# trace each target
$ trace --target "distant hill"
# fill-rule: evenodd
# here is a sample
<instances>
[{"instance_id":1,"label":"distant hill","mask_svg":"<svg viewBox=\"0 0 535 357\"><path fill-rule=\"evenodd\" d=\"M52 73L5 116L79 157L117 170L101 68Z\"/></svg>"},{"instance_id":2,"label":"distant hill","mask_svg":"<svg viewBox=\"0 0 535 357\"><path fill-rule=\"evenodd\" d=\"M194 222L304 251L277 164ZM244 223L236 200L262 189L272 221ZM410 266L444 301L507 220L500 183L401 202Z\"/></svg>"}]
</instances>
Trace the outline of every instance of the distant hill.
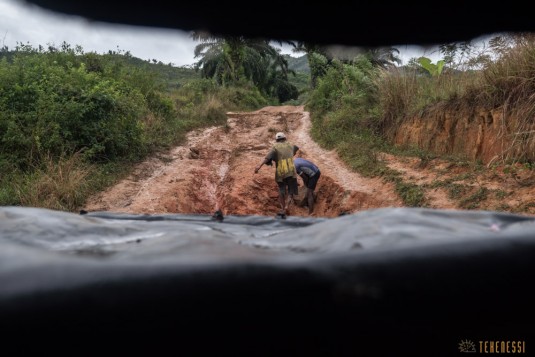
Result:
<instances>
[{"instance_id":1,"label":"distant hill","mask_svg":"<svg viewBox=\"0 0 535 357\"><path fill-rule=\"evenodd\" d=\"M134 57L129 57L128 62L133 65L140 66L147 66L151 70L159 74L164 81L169 89L181 87L183 85L192 80L200 79L200 73L196 72L194 69L187 66L177 67L170 64L165 64L161 62L153 62Z\"/></svg>"},{"instance_id":2,"label":"distant hill","mask_svg":"<svg viewBox=\"0 0 535 357\"><path fill-rule=\"evenodd\" d=\"M295 76L289 74L289 82L296 86L301 94L309 88L310 84L310 69L308 65L308 61L305 55L296 58L289 55L283 55L288 62L288 69L295 71Z\"/></svg>"},{"instance_id":3,"label":"distant hill","mask_svg":"<svg viewBox=\"0 0 535 357\"><path fill-rule=\"evenodd\" d=\"M310 73L310 69L308 63L308 61L306 55L304 55L300 57L293 57L289 55L284 55L285 58L288 62L289 69L293 70L297 72L301 72L309 74Z\"/></svg>"},{"instance_id":4,"label":"distant hill","mask_svg":"<svg viewBox=\"0 0 535 357\"><path fill-rule=\"evenodd\" d=\"M141 59L130 55L126 55L119 53L100 54L98 57L103 59L108 58L113 58L114 60L134 66L148 69L158 75L166 85L168 89L179 88L190 81L201 78L199 73L188 66L177 67L170 64L165 64L161 62L153 62ZM4 48L0 48L0 60L5 57L10 63L16 54L16 51L9 51Z\"/></svg>"}]
</instances>

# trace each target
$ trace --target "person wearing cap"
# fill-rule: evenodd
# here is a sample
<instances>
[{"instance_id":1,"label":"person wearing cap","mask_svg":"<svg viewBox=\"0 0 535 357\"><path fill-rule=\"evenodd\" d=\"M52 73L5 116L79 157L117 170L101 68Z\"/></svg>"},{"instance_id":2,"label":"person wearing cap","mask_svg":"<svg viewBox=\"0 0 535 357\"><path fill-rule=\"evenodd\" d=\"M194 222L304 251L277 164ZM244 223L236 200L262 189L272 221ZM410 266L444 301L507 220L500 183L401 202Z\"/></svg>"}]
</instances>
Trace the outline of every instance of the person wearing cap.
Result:
<instances>
[{"instance_id":1,"label":"person wearing cap","mask_svg":"<svg viewBox=\"0 0 535 357\"><path fill-rule=\"evenodd\" d=\"M276 141L273 145L270 151L260 164L255 169L255 175L265 163L267 165L272 165L272 162L275 161L275 177L279 190L279 201L281 208L280 215L286 215L290 204L293 200L293 196L298 194L297 175L294 164L293 157L299 149L298 147L287 142L286 135L282 132L278 132L275 136Z\"/></svg>"},{"instance_id":2,"label":"person wearing cap","mask_svg":"<svg viewBox=\"0 0 535 357\"><path fill-rule=\"evenodd\" d=\"M302 178L304 186L307 188L307 192L305 196L301 202L300 201L300 206L308 205L309 214L312 214L314 207L315 198L314 196L314 192L321 173L319 169L315 164L310 161L299 157L294 159L294 165L296 169L296 173Z\"/></svg>"}]
</instances>

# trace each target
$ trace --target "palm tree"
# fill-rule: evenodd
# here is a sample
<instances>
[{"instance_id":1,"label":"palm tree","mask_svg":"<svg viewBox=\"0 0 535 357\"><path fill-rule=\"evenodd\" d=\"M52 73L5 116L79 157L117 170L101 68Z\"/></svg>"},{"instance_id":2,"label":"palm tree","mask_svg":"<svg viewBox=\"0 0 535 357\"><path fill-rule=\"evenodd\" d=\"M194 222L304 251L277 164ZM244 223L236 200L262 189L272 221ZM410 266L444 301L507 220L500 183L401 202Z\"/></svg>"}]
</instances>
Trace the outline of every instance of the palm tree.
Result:
<instances>
[{"instance_id":1,"label":"palm tree","mask_svg":"<svg viewBox=\"0 0 535 357\"><path fill-rule=\"evenodd\" d=\"M369 49L366 54L372 65L387 69L396 65L399 65L403 62L399 56L400 51L394 47L380 47L378 48Z\"/></svg>"},{"instance_id":2,"label":"palm tree","mask_svg":"<svg viewBox=\"0 0 535 357\"><path fill-rule=\"evenodd\" d=\"M263 39L252 39L241 36L227 36L221 37L202 32L193 32L191 36L195 40L202 42L195 47L194 54L195 58L199 58L195 65L195 70L201 70L202 77L209 78L215 78L218 83L222 85L236 83L243 79L250 80L264 93L270 95L276 95L277 91L276 87L283 82L288 82L288 74L292 73L288 68L288 64L286 60L277 49L270 45L270 41ZM288 83L286 84L296 89L291 93L296 93L297 89L292 85Z\"/></svg>"},{"instance_id":3,"label":"palm tree","mask_svg":"<svg viewBox=\"0 0 535 357\"><path fill-rule=\"evenodd\" d=\"M225 40L222 38L213 36L207 33L201 32L192 32L191 36L194 40L201 41L194 49L194 58L201 58L195 63L194 68L197 70L201 70L201 76L208 78L215 78L219 84L224 84L236 77L235 70L235 65L225 47Z\"/></svg>"},{"instance_id":4,"label":"palm tree","mask_svg":"<svg viewBox=\"0 0 535 357\"><path fill-rule=\"evenodd\" d=\"M192 39L202 42L195 47L194 54L195 58L200 58L195 67L202 70L202 74L207 77L214 77L231 81L236 82L246 75L250 78L257 68L261 60L267 57L275 57L279 54L269 43L269 41L262 39L251 39L240 36L216 36L203 32L192 32Z\"/></svg>"}]
</instances>

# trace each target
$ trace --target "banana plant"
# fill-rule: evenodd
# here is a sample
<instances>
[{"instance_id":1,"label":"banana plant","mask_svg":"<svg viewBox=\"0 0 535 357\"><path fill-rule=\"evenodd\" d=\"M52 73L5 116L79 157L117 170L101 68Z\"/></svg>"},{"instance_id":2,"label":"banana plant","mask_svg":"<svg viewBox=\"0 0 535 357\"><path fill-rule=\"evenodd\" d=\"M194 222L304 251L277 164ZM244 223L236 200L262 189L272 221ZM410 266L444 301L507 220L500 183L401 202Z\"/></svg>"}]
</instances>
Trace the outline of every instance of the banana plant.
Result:
<instances>
[{"instance_id":1,"label":"banana plant","mask_svg":"<svg viewBox=\"0 0 535 357\"><path fill-rule=\"evenodd\" d=\"M422 67L429 72L431 76L439 76L442 72L444 65L445 61L443 60L438 60L436 64L433 64L431 60L429 58L425 57L418 57L418 62L421 66Z\"/></svg>"}]
</instances>

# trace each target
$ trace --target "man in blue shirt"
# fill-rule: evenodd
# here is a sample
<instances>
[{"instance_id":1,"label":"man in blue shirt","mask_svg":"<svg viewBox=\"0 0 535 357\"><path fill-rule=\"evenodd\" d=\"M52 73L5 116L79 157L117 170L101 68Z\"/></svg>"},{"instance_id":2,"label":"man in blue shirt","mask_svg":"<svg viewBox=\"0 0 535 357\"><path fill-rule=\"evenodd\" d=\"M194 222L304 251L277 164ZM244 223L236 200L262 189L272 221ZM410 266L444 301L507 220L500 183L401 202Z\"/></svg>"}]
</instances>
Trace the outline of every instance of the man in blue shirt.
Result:
<instances>
[{"instance_id":1,"label":"man in blue shirt","mask_svg":"<svg viewBox=\"0 0 535 357\"><path fill-rule=\"evenodd\" d=\"M297 174L302 178L304 185L307 189L306 195L302 202L304 205L308 204L308 209L310 215L313 212L315 199L314 194L315 189L321 173L318 167L310 161L302 158L294 158L294 164Z\"/></svg>"}]
</instances>

